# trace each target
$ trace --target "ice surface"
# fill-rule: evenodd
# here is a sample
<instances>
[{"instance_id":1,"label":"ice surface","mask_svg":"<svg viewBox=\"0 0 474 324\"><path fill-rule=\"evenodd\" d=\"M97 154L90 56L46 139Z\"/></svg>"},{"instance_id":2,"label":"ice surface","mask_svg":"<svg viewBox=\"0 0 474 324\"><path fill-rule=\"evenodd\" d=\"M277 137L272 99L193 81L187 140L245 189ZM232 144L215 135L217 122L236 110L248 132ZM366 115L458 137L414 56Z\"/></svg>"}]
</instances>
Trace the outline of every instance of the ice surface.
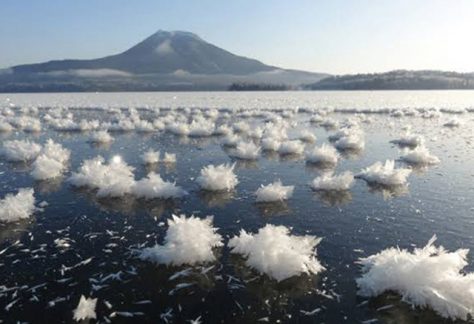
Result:
<instances>
[{"instance_id":1,"label":"ice surface","mask_svg":"<svg viewBox=\"0 0 474 324\"><path fill-rule=\"evenodd\" d=\"M228 306L236 320L261 321L305 321L309 315L322 322L365 322L374 317L388 321L401 318L440 321L431 314L394 304L360 303L360 311L342 312L337 310L356 309L354 256L384 249L386 240L401 242L446 228L446 244L469 247L471 200L469 165L472 155L473 92L410 92L298 92L279 93L195 93L0 94L0 134L4 143L15 140L43 143L50 137L62 145L47 142L36 153L27 146L13 149L23 163L0 163L0 178L4 197L19 187L34 186L30 210L22 205L30 198L17 199L15 203L1 203L2 222L11 221L13 214L23 210L35 220L1 225L3 282L0 286L0 294L7 304L2 308L12 321L34 322L34 316L25 311L40 305L49 305L44 311L57 318L70 317L81 293L90 291L89 298L109 294L109 301L99 300L96 315L102 323L130 317L146 322L158 318L176 322L197 319L222 321L225 316L208 297L231 293L234 301ZM211 265L186 267L189 273L169 281L168 271L129 257L129 252L154 245L165 224L164 218L178 210L193 212L200 218L212 212L219 234L227 238L242 229L248 231L234 238L232 250L242 247L243 260L239 256L228 257L226 248L220 254L212 247L214 258ZM258 228L269 222L285 224L289 236L319 233L326 237L321 251L329 269L320 280L309 283L314 277L294 278L288 285L262 280L249 268L241 269L242 260L257 271L282 280L288 275L311 274L311 261L299 254L303 249L288 252L288 239L273 231L261 237ZM463 284L452 284L454 292L437 284L419 290L427 296L426 307L435 308L431 305L434 294L443 297L451 313L462 316L469 311L471 282L465 278ZM173 264L172 258L179 255L194 255L194 233L200 229L192 229L179 250L159 237L159 263ZM376 185L352 187L354 172L375 162L398 157L397 149L387 143L394 138L399 146L408 146L395 164L380 163L363 170L358 176ZM218 164L230 161L237 143L253 143L255 147L241 150L242 157L253 156L257 146L267 152L257 154L258 162L236 161L236 167ZM114 145L88 145L90 137L101 133L113 134ZM83 186L92 190L85 194L61 182L61 174L67 175L69 163L74 169L69 184ZM51 202L52 208L43 202L44 213L34 214L34 197ZM438 162L431 151L443 159L435 170L417 172L419 166ZM402 196L405 192L410 166L415 172L411 195ZM460 121L465 127L447 129L443 125L451 119ZM453 272L453 276L470 277L470 266ZM158 284L151 290L140 290L149 277ZM148 299L165 301L158 309L146 306ZM179 164L175 167L151 164L175 160L179 154ZM283 154L305 153L307 163L297 157L274 154L279 151ZM351 154L350 149L360 149L366 141L364 154ZM165 202L160 199L181 198L189 187L190 194L183 199ZM298 298L317 293L325 298ZM24 276L10 276L17 269L22 269ZM432 269L427 266L419 271L431 275ZM197 313L192 310L196 301L202 306ZM290 203L268 203L291 198ZM70 162L68 154L64 148L73 150ZM96 191L102 199L90 197ZM444 272L436 270L436 275L446 276ZM93 158L100 153L107 159ZM34 181L56 177L53 181ZM383 202L382 198L400 197ZM319 128L321 122L330 129ZM327 137L332 145L323 144Z\"/></svg>"}]
</instances>

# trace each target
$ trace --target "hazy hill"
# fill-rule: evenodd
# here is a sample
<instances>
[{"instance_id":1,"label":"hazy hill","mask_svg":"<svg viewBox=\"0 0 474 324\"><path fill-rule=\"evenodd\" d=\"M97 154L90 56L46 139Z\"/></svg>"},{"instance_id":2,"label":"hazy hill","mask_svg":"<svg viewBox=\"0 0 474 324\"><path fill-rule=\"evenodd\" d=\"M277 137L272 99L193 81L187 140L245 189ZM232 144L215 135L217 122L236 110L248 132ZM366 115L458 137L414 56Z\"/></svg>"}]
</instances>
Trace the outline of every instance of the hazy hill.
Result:
<instances>
[{"instance_id":1,"label":"hazy hill","mask_svg":"<svg viewBox=\"0 0 474 324\"><path fill-rule=\"evenodd\" d=\"M308 84L303 88L315 90L408 90L451 89L474 89L474 73L465 73L434 71L419 71L397 70L384 73L331 76L314 83Z\"/></svg>"}]
</instances>

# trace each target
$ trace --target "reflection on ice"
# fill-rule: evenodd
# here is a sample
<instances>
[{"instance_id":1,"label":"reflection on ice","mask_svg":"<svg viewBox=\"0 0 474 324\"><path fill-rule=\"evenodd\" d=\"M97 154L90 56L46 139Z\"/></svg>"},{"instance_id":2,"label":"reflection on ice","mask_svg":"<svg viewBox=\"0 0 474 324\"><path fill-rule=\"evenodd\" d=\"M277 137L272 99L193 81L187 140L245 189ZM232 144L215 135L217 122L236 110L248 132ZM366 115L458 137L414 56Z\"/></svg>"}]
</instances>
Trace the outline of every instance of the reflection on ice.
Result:
<instances>
[{"instance_id":1,"label":"reflection on ice","mask_svg":"<svg viewBox=\"0 0 474 324\"><path fill-rule=\"evenodd\" d=\"M396 197L401 197L407 195L409 192L409 186L406 184L403 185L387 186L379 184L368 184L369 192L379 194L381 194L384 200L389 200Z\"/></svg>"},{"instance_id":2,"label":"reflection on ice","mask_svg":"<svg viewBox=\"0 0 474 324\"><path fill-rule=\"evenodd\" d=\"M280 153L279 157L279 161L284 162L295 162L303 159L305 157L301 154L287 154L281 155Z\"/></svg>"},{"instance_id":3,"label":"reflection on ice","mask_svg":"<svg viewBox=\"0 0 474 324\"><path fill-rule=\"evenodd\" d=\"M309 275L303 274L299 276L289 278L279 282L268 277L260 275L250 268L245 263L245 259L238 255L232 254L230 257L230 262L235 270L235 278L229 283L241 287L232 291L237 298L245 300L249 298L258 300L259 305L256 310L269 307L277 312L283 308L284 309L296 299L306 296L310 296L319 287L321 279L321 275Z\"/></svg>"},{"instance_id":4,"label":"reflection on ice","mask_svg":"<svg viewBox=\"0 0 474 324\"><path fill-rule=\"evenodd\" d=\"M99 143L101 142L89 142L90 146L96 149L100 149L106 151L110 150L111 146L111 142Z\"/></svg>"},{"instance_id":5,"label":"reflection on ice","mask_svg":"<svg viewBox=\"0 0 474 324\"><path fill-rule=\"evenodd\" d=\"M216 191L200 190L198 193L199 198L209 207L211 208L216 207L224 207L230 202L231 202L234 197L235 193L234 191Z\"/></svg>"},{"instance_id":6,"label":"reflection on ice","mask_svg":"<svg viewBox=\"0 0 474 324\"><path fill-rule=\"evenodd\" d=\"M363 150L361 149L342 149L338 150L340 154L344 159L353 160L359 159L362 155L363 154Z\"/></svg>"},{"instance_id":7,"label":"reflection on ice","mask_svg":"<svg viewBox=\"0 0 474 324\"><path fill-rule=\"evenodd\" d=\"M270 151L266 150L262 152L262 157L266 159L271 161L275 161L279 159L279 154L276 152L274 151Z\"/></svg>"},{"instance_id":8,"label":"reflection on ice","mask_svg":"<svg viewBox=\"0 0 474 324\"><path fill-rule=\"evenodd\" d=\"M306 162L305 165L305 169L310 172L323 173L330 171L334 169L334 165L331 163L317 162L319 163Z\"/></svg>"},{"instance_id":9,"label":"reflection on ice","mask_svg":"<svg viewBox=\"0 0 474 324\"><path fill-rule=\"evenodd\" d=\"M35 191L36 191L43 194L48 194L53 193L59 191L64 180L64 176L62 176L51 179L45 180L35 181L34 186Z\"/></svg>"},{"instance_id":10,"label":"reflection on ice","mask_svg":"<svg viewBox=\"0 0 474 324\"><path fill-rule=\"evenodd\" d=\"M332 191L315 191L315 196L328 206L341 206L349 203L352 199L352 195L350 191L348 190L336 191L330 190Z\"/></svg>"},{"instance_id":11,"label":"reflection on ice","mask_svg":"<svg viewBox=\"0 0 474 324\"><path fill-rule=\"evenodd\" d=\"M108 212L113 212L123 214L127 216L133 216L140 212L144 212L153 217L160 218L162 214L168 211L171 212L177 208L177 202L172 199L151 199L153 200L137 199L130 195L115 198L113 197L97 197L94 191L86 188L72 188L72 190L78 194L83 196L92 203L99 207L100 210Z\"/></svg>"},{"instance_id":12,"label":"reflection on ice","mask_svg":"<svg viewBox=\"0 0 474 324\"><path fill-rule=\"evenodd\" d=\"M25 219L12 223L8 223L0 222L0 244L6 242L4 241L14 242L19 239L28 234L30 228L34 226L34 217L29 219Z\"/></svg>"},{"instance_id":13,"label":"reflection on ice","mask_svg":"<svg viewBox=\"0 0 474 324\"><path fill-rule=\"evenodd\" d=\"M258 161L250 160L243 160L237 159L239 160L235 160L236 169L259 169L259 165Z\"/></svg>"},{"instance_id":14,"label":"reflection on ice","mask_svg":"<svg viewBox=\"0 0 474 324\"><path fill-rule=\"evenodd\" d=\"M366 303L373 314L374 319L381 323L404 323L408 324L427 323L441 323L442 320L433 310L425 309L421 312L410 305L402 301L399 295L391 292L387 292L377 297L371 299ZM459 323L457 322L447 321L447 323ZM364 301L360 302L364 304Z\"/></svg>"},{"instance_id":15,"label":"reflection on ice","mask_svg":"<svg viewBox=\"0 0 474 324\"><path fill-rule=\"evenodd\" d=\"M255 203L255 205L260 215L265 217L278 216L282 216L291 214L291 210L288 205L289 204L285 201L280 201L276 202L259 202Z\"/></svg>"}]
</instances>

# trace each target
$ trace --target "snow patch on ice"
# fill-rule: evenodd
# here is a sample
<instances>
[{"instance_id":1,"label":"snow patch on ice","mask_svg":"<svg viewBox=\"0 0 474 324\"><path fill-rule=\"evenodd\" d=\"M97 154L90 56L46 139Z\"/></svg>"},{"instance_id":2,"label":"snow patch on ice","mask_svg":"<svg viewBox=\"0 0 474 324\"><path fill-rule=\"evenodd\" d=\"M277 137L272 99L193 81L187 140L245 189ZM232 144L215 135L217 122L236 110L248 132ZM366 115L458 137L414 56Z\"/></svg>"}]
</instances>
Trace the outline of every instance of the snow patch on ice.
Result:
<instances>
[{"instance_id":1,"label":"snow patch on ice","mask_svg":"<svg viewBox=\"0 0 474 324\"><path fill-rule=\"evenodd\" d=\"M78 305L74 311L73 318L76 321L80 321L90 319L96 319L96 310L95 312L96 307L97 299L87 298L83 295L81 295Z\"/></svg>"},{"instance_id":2,"label":"snow patch on ice","mask_svg":"<svg viewBox=\"0 0 474 324\"><path fill-rule=\"evenodd\" d=\"M292 196L294 190L294 186L284 186L280 180L274 182L265 186L262 185L255 193L257 202L276 202L280 201L287 200Z\"/></svg>"},{"instance_id":3,"label":"snow patch on ice","mask_svg":"<svg viewBox=\"0 0 474 324\"><path fill-rule=\"evenodd\" d=\"M35 143L28 140L13 140L9 141L5 141L2 148L1 153L7 161L16 162L24 162L28 161L33 160L38 156L41 150L41 145Z\"/></svg>"},{"instance_id":4,"label":"snow patch on ice","mask_svg":"<svg viewBox=\"0 0 474 324\"><path fill-rule=\"evenodd\" d=\"M339 154L335 148L331 146L323 143L321 147L316 147L311 151L306 154L306 161L310 163L318 163L332 165L336 165L339 158Z\"/></svg>"},{"instance_id":5,"label":"snow patch on ice","mask_svg":"<svg viewBox=\"0 0 474 324\"><path fill-rule=\"evenodd\" d=\"M37 158L33 164L33 169L31 173L32 177L37 180L44 180L48 179L55 178L61 175L66 168L66 164L70 157L70 150L62 147L61 144L56 143L51 139L49 139L42 149L41 155Z\"/></svg>"},{"instance_id":6,"label":"snow patch on ice","mask_svg":"<svg viewBox=\"0 0 474 324\"><path fill-rule=\"evenodd\" d=\"M306 129L305 129L299 132L298 139L304 142L311 143L317 142L316 141L316 136L310 131Z\"/></svg>"},{"instance_id":7,"label":"snow patch on ice","mask_svg":"<svg viewBox=\"0 0 474 324\"><path fill-rule=\"evenodd\" d=\"M284 226L277 226L268 224L255 234L250 234L242 229L239 235L230 239L228 244L232 253L240 254L246 258L246 264L260 272L264 273L278 281L284 280L293 276L297 276L303 273L310 274L310 273L317 274L325 269L316 258L316 247L322 239L314 236L301 236L291 235L289 229Z\"/></svg>"},{"instance_id":8,"label":"snow patch on ice","mask_svg":"<svg viewBox=\"0 0 474 324\"><path fill-rule=\"evenodd\" d=\"M235 149L232 153L231 155L239 159L248 160L254 160L258 159L260 151L260 147L259 147L252 142L246 142L240 141L237 145Z\"/></svg>"},{"instance_id":9,"label":"snow patch on ice","mask_svg":"<svg viewBox=\"0 0 474 324\"><path fill-rule=\"evenodd\" d=\"M409 164L418 165L432 165L440 163L440 159L434 155L424 146L419 146L412 150L404 150L402 155L400 159L405 162Z\"/></svg>"},{"instance_id":10,"label":"snow patch on ice","mask_svg":"<svg viewBox=\"0 0 474 324\"><path fill-rule=\"evenodd\" d=\"M100 197L119 197L131 192L131 189L135 182L133 172L134 168L128 165L118 156L113 157L109 163L105 163L104 157L99 156L97 157L83 162L77 173L73 173L68 180L71 184L77 187L89 187L94 189L98 189L97 196Z\"/></svg>"},{"instance_id":11,"label":"snow patch on ice","mask_svg":"<svg viewBox=\"0 0 474 324\"><path fill-rule=\"evenodd\" d=\"M304 143L303 143L299 140L290 140L282 142L278 150L278 153L284 155L298 155L303 154L305 147Z\"/></svg>"},{"instance_id":12,"label":"snow patch on ice","mask_svg":"<svg viewBox=\"0 0 474 324\"><path fill-rule=\"evenodd\" d=\"M402 146L417 147L415 146L423 145L424 141L424 138L420 135L411 134L409 131L404 134L402 134L400 138L391 141L391 143L398 144L396 145Z\"/></svg>"},{"instance_id":13,"label":"snow patch on ice","mask_svg":"<svg viewBox=\"0 0 474 324\"><path fill-rule=\"evenodd\" d=\"M23 219L29 218L33 213L35 208L34 203L35 203L34 192L33 188L21 188L16 195L11 194L7 194L4 199L0 200L0 221L5 222L14 222Z\"/></svg>"},{"instance_id":14,"label":"snow patch on ice","mask_svg":"<svg viewBox=\"0 0 474 324\"><path fill-rule=\"evenodd\" d=\"M176 155L177 154L165 152L162 161L163 163L167 163L169 164L176 163L177 160Z\"/></svg>"},{"instance_id":15,"label":"snow patch on ice","mask_svg":"<svg viewBox=\"0 0 474 324\"><path fill-rule=\"evenodd\" d=\"M235 188L238 183L237 177L234 173L235 164L231 165L226 164L222 164L217 166L211 165L205 166L200 172L200 176L196 180L202 189L212 191L229 191Z\"/></svg>"},{"instance_id":16,"label":"snow patch on ice","mask_svg":"<svg viewBox=\"0 0 474 324\"><path fill-rule=\"evenodd\" d=\"M365 146L365 142L362 134L360 133L351 133L350 135L342 137L336 141L334 145L337 149L344 150L362 150Z\"/></svg>"},{"instance_id":17,"label":"snow patch on ice","mask_svg":"<svg viewBox=\"0 0 474 324\"><path fill-rule=\"evenodd\" d=\"M107 131L103 130L101 131L97 131L92 133L89 140L91 143L104 144L111 143L114 139Z\"/></svg>"},{"instance_id":18,"label":"snow patch on ice","mask_svg":"<svg viewBox=\"0 0 474 324\"><path fill-rule=\"evenodd\" d=\"M452 252L447 251L441 246L433 246L437 236L433 237L424 248L415 248L413 252L403 249L391 247L369 257L360 259L359 262L362 266L363 275L356 280L359 289L358 294L367 297L375 297L387 291L393 291L399 293L404 301L418 307L429 307L445 318L467 320L470 315L474 314L474 274L462 272L463 268L468 265L467 259L468 249L462 249Z\"/></svg>"},{"instance_id":19,"label":"snow patch on ice","mask_svg":"<svg viewBox=\"0 0 474 324\"><path fill-rule=\"evenodd\" d=\"M359 173L355 175L356 178L360 178L371 184L378 184L386 186L397 186L405 184L409 175L411 174L412 170L405 168L395 168L395 160L386 160L386 163L377 162L370 166L364 169Z\"/></svg>"},{"instance_id":20,"label":"snow patch on ice","mask_svg":"<svg viewBox=\"0 0 474 324\"><path fill-rule=\"evenodd\" d=\"M335 191L340 191L349 190L354 181L354 175L349 171L344 172L338 175L334 175L331 173L327 173L315 178L312 182L311 186L314 190Z\"/></svg>"},{"instance_id":21,"label":"snow patch on ice","mask_svg":"<svg viewBox=\"0 0 474 324\"><path fill-rule=\"evenodd\" d=\"M178 216L174 215L168 221L168 229L165 236L163 245L156 245L153 247L143 249L140 254L141 259L150 261L159 264L173 265L178 266L184 264L194 265L195 264L215 261L215 257L212 249L223 245L221 236L217 233L217 229L213 227L213 217L209 216L203 219L198 218L194 216L187 217L184 215Z\"/></svg>"},{"instance_id":22,"label":"snow patch on ice","mask_svg":"<svg viewBox=\"0 0 474 324\"><path fill-rule=\"evenodd\" d=\"M188 193L180 187L175 185L176 183L164 181L157 173L151 172L144 178L136 182L132 188L132 192L136 197L141 198L150 199L159 198L163 199L176 198L181 198Z\"/></svg>"},{"instance_id":23,"label":"snow patch on ice","mask_svg":"<svg viewBox=\"0 0 474 324\"><path fill-rule=\"evenodd\" d=\"M455 117L443 124L443 126L452 128L459 127L464 123L459 119L460 118Z\"/></svg>"},{"instance_id":24,"label":"snow patch on ice","mask_svg":"<svg viewBox=\"0 0 474 324\"><path fill-rule=\"evenodd\" d=\"M149 149L149 150L142 154L141 157L144 164L155 164L159 162L160 160L160 151L155 151L151 149Z\"/></svg>"}]
</instances>

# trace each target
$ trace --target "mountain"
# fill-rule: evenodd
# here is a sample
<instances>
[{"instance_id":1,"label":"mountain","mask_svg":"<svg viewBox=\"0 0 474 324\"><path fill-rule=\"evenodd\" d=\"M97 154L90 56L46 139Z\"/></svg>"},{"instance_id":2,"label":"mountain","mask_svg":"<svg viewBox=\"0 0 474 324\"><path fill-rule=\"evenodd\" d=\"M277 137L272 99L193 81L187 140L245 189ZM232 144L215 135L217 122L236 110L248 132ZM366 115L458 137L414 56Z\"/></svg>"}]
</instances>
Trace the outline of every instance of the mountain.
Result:
<instances>
[{"instance_id":1,"label":"mountain","mask_svg":"<svg viewBox=\"0 0 474 324\"><path fill-rule=\"evenodd\" d=\"M170 73L181 70L194 74L232 74L241 75L274 70L276 67L268 66L258 61L235 55L206 42L193 33L179 31L175 32L158 31L143 41L122 53L93 60L70 60L52 61L45 63L16 66L12 68L15 73L30 73L60 71L75 69L111 69L135 74Z\"/></svg>"},{"instance_id":2,"label":"mountain","mask_svg":"<svg viewBox=\"0 0 474 324\"><path fill-rule=\"evenodd\" d=\"M97 59L83 60L56 60L43 63L14 66L8 69L0 70L0 91L116 91L139 90L224 90L236 83L251 83L282 84L286 86L295 87L301 84L315 82L327 76L325 74L283 69L264 64L260 61L236 55L209 43L192 33L180 31L159 31L122 53Z\"/></svg>"},{"instance_id":3,"label":"mountain","mask_svg":"<svg viewBox=\"0 0 474 324\"><path fill-rule=\"evenodd\" d=\"M384 73L345 75L339 76L331 76L310 84L303 86L303 88L311 90L421 90L444 89L474 89L474 73L467 73L449 72L428 70L420 71L397 70Z\"/></svg>"}]
</instances>

